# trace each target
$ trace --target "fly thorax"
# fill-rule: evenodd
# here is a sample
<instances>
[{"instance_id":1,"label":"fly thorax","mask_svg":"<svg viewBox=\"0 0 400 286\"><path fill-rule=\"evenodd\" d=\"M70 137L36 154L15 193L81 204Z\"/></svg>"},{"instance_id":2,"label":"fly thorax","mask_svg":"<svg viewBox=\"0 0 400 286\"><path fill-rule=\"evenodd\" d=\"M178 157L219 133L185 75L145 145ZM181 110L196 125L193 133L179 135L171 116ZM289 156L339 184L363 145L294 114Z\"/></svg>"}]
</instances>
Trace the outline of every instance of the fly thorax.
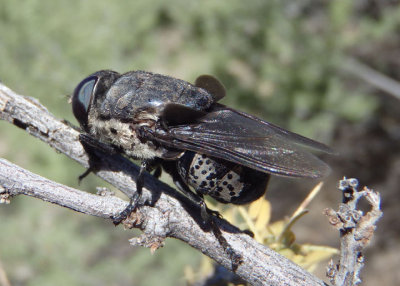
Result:
<instances>
[{"instance_id":1,"label":"fly thorax","mask_svg":"<svg viewBox=\"0 0 400 286\"><path fill-rule=\"evenodd\" d=\"M133 158L138 159L151 159L155 157L160 157L162 153L152 142L142 142L138 137L136 131L136 127L140 125L145 126L151 126L150 121L143 121L139 124L135 124L131 122L126 123L116 119L109 119L105 120L99 119L93 121L90 125L90 132L92 136L99 138L105 143L114 145L125 152L124 153Z\"/></svg>"}]
</instances>

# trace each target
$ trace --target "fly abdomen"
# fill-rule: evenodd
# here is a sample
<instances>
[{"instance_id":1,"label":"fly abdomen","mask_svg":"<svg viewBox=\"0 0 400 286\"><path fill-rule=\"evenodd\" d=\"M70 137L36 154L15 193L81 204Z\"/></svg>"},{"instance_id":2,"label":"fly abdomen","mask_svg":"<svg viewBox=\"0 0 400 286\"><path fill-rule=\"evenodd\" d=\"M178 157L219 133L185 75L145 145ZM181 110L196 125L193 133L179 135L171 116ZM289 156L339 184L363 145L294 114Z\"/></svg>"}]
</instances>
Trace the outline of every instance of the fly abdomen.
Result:
<instances>
[{"instance_id":1,"label":"fly abdomen","mask_svg":"<svg viewBox=\"0 0 400 286\"><path fill-rule=\"evenodd\" d=\"M185 183L195 189L199 193L210 196L222 203L244 204L255 200L265 193L265 189L269 179L269 175L231 162L197 153L186 151L184 155L178 160L178 171Z\"/></svg>"}]
</instances>

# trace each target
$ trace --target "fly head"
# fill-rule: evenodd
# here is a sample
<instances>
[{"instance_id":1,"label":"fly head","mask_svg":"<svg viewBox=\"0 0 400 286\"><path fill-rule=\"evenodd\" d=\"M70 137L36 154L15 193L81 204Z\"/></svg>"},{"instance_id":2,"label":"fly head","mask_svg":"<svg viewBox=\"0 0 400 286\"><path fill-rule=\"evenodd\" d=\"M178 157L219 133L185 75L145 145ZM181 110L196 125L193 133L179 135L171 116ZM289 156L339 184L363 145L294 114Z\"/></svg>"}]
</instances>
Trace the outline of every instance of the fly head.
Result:
<instances>
[{"instance_id":1,"label":"fly head","mask_svg":"<svg viewBox=\"0 0 400 286\"><path fill-rule=\"evenodd\" d=\"M103 70L94 73L82 80L75 89L72 98L72 107L74 115L80 124L83 129L88 133L88 124L90 120L89 116L91 109L100 107L98 106L98 102L101 102L104 97L106 93L113 83L120 75L119 73L109 70Z\"/></svg>"}]
</instances>

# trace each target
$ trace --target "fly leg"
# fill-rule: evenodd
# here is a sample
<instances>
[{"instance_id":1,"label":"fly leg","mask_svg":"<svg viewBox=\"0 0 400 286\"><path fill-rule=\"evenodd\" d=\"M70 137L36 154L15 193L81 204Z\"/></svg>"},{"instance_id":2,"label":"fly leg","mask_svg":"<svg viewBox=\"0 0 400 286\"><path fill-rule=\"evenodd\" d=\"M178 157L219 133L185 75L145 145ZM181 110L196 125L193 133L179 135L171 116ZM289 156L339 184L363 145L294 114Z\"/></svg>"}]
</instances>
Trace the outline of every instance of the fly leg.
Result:
<instances>
[{"instance_id":1,"label":"fly leg","mask_svg":"<svg viewBox=\"0 0 400 286\"><path fill-rule=\"evenodd\" d=\"M138 175L136 179L136 191L131 197L128 205L121 213L116 216L112 218L114 225L118 225L119 224L124 220L133 212L137 209L140 199L142 195L142 190L144 183L144 172L149 170L149 168L153 167L152 160L143 160L141 163L140 170Z\"/></svg>"},{"instance_id":2,"label":"fly leg","mask_svg":"<svg viewBox=\"0 0 400 286\"><path fill-rule=\"evenodd\" d=\"M120 151L115 146L103 143L99 141L87 134L79 134L79 140L87 153L89 157L89 168L82 174L78 178L80 182L88 175L92 172L98 170L98 161L101 160L100 156L96 153L100 151L105 154L115 154Z\"/></svg>"},{"instance_id":3,"label":"fly leg","mask_svg":"<svg viewBox=\"0 0 400 286\"><path fill-rule=\"evenodd\" d=\"M155 170L153 174L153 177L157 178L158 179L159 179L162 173L162 169L160 165L158 165Z\"/></svg>"},{"instance_id":4,"label":"fly leg","mask_svg":"<svg viewBox=\"0 0 400 286\"><path fill-rule=\"evenodd\" d=\"M163 169L171 176L176 186L190 198L194 202L200 207L201 212L201 216L204 223L213 233L217 240L224 250L229 256L231 260L232 264L232 270L235 271L242 261L240 255L236 253L230 245L223 236L221 231L214 219L216 217L221 218L219 212L211 210L207 207L202 194L198 192L193 193L187 185L183 180L177 171L176 166L176 162L172 162L164 161L162 164Z\"/></svg>"},{"instance_id":5,"label":"fly leg","mask_svg":"<svg viewBox=\"0 0 400 286\"><path fill-rule=\"evenodd\" d=\"M221 218L219 212L211 210L207 207L202 194L197 192L197 201L201 209L201 214L203 221L211 227L211 229L219 243L223 248L229 256L231 260L231 266L234 273L238 267L242 262L242 258L240 254L237 254L231 246L224 237L220 229L213 218L217 217Z\"/></svg>"},{"instance_id":6,"label":"fly leg","mask_svg":"<svg viewBox=\"0 0 400 286\"><path fill-rule=\"evenodd\" d=\"M80 181L92 172L97 170L98 161L102 159L97 155L96 151L99 151L103 153L112 155L118 153L122 152L115 146L103 143L86 134L80 134L79 139L85 150L88 154L89 158L89 167L84 173L79 176L79 181ZM154 167L153 160L143 160L141 164L140 170L138 175L136 179L136 192L132 196L128 205L121 213L113 218L113 223L116 225L120 224L121 222L129 216L131 212L135 211L137 207L142 194L142 190L144 183L144 172L149 169Z\"/></svg>"}]
</instances>

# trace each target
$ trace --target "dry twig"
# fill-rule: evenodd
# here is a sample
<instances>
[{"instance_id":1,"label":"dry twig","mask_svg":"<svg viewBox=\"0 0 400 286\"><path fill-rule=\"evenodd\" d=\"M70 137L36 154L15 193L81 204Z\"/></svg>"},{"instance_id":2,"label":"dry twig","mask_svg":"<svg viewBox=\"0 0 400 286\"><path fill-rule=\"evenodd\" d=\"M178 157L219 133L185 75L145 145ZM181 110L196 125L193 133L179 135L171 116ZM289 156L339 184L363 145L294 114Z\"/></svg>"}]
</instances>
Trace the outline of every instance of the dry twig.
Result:
<instances>
[{"instance_id":1,"label":"dry twig","mask_svg":"<svg viewBox=\"0 0 400 286\"><path fill-rule=\"evenodd\" d=\"M366 187L362 191L357 191L358 183L356 179L344 179L339 182L339 189L343 194L343 202L339 207L338 212L331 209L326 209L325 213L329 218L330 224L340 231L341 245L340 262L336 265L331 261L327 271L327 275L330 279L331 283L338 286L346 286L357 285L361 283L360 272L364 264L364 258L362 252L365 247L370 243L376 228L376 224L382 215L380 207L380 194ZM371 210L365 214L360 210L357 209L357 204L361 198L365 198L371 206Z\"/></svg>"},{"instance_id":2,"label":"dry twig","mask_svg":"<svg viewBox=\"0 0 400 286\"><path fill-rule=\"evenodd\" d=\"M372 86L385 92L389 94L398 99L400 99L400 84L399 82L372 68L357 60L352 58L348 58L344 63L342 67L344 71L350 74L363 80Z\"/></svg>"}]
</instances>

